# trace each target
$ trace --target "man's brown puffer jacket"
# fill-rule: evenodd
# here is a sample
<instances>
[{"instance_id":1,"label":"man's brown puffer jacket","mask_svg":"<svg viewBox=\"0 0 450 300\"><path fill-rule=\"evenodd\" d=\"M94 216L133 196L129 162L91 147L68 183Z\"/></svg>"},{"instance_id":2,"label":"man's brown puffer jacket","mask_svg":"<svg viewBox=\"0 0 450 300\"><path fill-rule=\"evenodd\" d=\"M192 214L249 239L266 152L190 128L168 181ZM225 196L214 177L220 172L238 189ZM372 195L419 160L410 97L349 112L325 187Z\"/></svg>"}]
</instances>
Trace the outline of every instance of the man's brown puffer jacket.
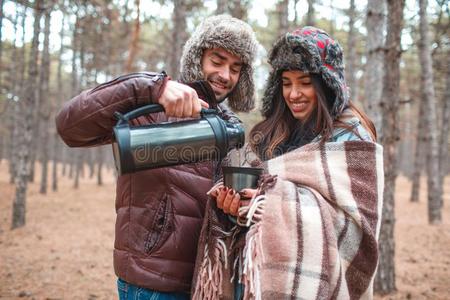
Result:
<instances>
[{"instance_id":1,"label":"man's brown puffer jacket","mask_svg":"<svg viewBox=\"0 0 450 300\"><path fill-rule=\"evenodd\" d=\"M121 176L117 179L116 200L116 211L117 215L115 233L114 265L116 276L132 284L149 289L169 292L182 291L189 292L206 198L206 193L212 186L214 162L207 162L148 170ZM117 111L124 113L146 104L156 103L161 94L168 79L165 74L151 73L136 73L123 76L82 93L66 103L56 118L57 131L68 146L75 147L85 147L110 143L112 138L112 129L116 122L112 114ZM142 125L167 121L164 112L137 118L133 123ZM224 106L218 105L223 109L222 113L227 117L231 114Z\"/></svg>"}]
</instances>

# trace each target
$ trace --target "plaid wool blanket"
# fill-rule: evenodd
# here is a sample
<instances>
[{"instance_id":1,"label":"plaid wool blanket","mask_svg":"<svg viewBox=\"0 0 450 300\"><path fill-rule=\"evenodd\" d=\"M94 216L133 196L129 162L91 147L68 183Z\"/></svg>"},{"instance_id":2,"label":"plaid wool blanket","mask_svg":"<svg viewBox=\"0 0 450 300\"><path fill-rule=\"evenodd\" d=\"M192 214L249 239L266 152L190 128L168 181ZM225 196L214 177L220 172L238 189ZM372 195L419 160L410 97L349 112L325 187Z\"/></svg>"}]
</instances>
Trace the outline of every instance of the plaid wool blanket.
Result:
<instances>
[{"instance_id":1,"label":"plaid wool blanket","mask_svg":"<svg viewBox=\"0 0 450 300\"><path fill-rule=\"evenodd\" d=\"M277 181L266 193L253 199L249 207L239 212L250 227L234 226L216 206L213 200L209 200L200 239L192 294L194 299L235 299L236 280L244 285L243 299L371 299L374 279L378 260L377 238L379 234L384 183L382 146L361 140L340 143L310 144L266 162L268 174L277 175Z\"/></svg>"}]
</instances>

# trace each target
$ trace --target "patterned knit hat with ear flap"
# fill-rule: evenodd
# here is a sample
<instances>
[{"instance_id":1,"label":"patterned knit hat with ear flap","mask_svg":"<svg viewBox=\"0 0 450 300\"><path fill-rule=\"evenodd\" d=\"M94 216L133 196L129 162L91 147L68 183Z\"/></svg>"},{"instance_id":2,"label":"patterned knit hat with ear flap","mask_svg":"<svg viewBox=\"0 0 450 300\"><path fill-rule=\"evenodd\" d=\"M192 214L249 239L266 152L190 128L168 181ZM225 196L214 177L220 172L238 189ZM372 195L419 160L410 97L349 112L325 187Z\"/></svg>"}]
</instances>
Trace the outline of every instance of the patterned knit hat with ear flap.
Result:
<instances>
[{"instance_id":1,"label":"patterned knit hat with ear flap","mask_svg":"<svg viewBox=\"0 0 450 300\"><path fill-rule=\"evenodd\" d=\"M262 100L263 104L262 113L266 118L270 115L273 108L273 103L281 85L281 72L288 70L298 70L307 73L319 74L325 83L334 93L336 97L332 105L331 115L335 118L341 114L348 104L349 98L344 76L343 51L339 44L334 40L323 30L313 27L308 26L286 34L280 38L274 45L269 55L269 63L273 69L269 77L267 86Z\"/></svg>"}]
</instances>

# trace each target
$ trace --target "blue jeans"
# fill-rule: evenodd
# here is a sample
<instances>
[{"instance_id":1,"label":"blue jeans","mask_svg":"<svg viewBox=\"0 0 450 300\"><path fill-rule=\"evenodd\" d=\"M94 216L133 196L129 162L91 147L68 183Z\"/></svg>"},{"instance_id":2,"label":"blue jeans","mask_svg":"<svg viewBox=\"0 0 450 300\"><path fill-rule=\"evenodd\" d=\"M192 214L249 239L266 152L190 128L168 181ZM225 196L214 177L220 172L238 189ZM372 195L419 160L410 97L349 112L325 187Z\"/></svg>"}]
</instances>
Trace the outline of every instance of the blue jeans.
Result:
<instances>
[{"instance_id":1,"label":"blue jeans","mask_svg":"<svg viewBox=\"0 0 450 300\"><path fill-rule=\"evenodd\" d=\"M122 300L189 300L190 295L186 293L166 292L161 292L145 289L128 283L119 278L117 282L118 288L119 299Z\"/></svg>"}]
</instances>

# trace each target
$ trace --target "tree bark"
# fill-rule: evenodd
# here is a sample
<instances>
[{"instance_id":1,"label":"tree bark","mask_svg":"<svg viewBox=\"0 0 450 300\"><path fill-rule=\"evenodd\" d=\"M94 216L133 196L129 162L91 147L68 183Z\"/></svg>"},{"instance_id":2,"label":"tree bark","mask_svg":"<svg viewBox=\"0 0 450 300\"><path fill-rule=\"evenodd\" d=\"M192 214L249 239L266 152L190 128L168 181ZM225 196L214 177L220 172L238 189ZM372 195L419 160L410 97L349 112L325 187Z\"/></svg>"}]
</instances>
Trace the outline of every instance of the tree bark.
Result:
<instances>
[{"instance_id":1,"label":"tree bark","mask_svg":"<svg viewBox=\"0 0 450 300\"><path fill-rule=\"evenodd\" d=\"M356 12L355 0L350 0L350 7L348 11L349 23L349 28L347 44L347 48L346 71L346 80L351 93L351 99L357 103L357 98L358 88L356 79L357 65L358 60L356 50L356 46L357 42L356 37L357 37L354 25L357 17Z\"/></svg>"},{"instance_id":2,"label":"tree bark","mask_svg":"<svg viewBox=\"0 0 450 300\"><path fill-rule=\"evenodd\" d=\"M98 171L97 174L97 183L99 186L103 185L103 181L102 170L104 159L103 160L103 155L104 151L102 150L105 149L101 146L102 147L98 147L97 152Z\"/></svg>"},{"instance_id":3,"label":"tree bark","mask_svg":"<svg viewBox=\"0 0 450 300\"><path fill-rule=\"evenodd\" d=\"M247 13L249 2L249 0L239 1L241 0L231 0L230 2L229 0L230 14L234 17L240 19L244 21L247 21Z\"/></svg>"},{"instance_id":4,"label":"tree bark","mask_svg":"<svg viewBox=\"0 0 450 300\"><path fill-rule=\"evenodd\" d=\"M299 0L294 0L294 26L297 27L298 27L299 23L299 18L297 10L297 7Z\"/></svg>"},{"instance_id":5,"label":"tree bark","mask_svg":"<svg viewBox=\"0 0 450 300\"><path fill-rule=\"evenodd\" d=\"M288 31L289 27L289 22L288 18L289 12L289 0L282 0L277 3L278 25L279 23L277 38Z\"/></svg>"},{"instance_id":6,"label":"tree bark","mask_svg":"<svg viewBox=\"0 0 450 300\"><path fill-rule=\"evenodd\" d=\"M89 178L92 179L94 177L95 173L95 160L96 152L92 147L89 152L89 160L88 164L89 168Z\"/></svg>"},{"instance_id":7,"label":"tree bark","mask_svg":"<svg viewBox=\"0 0 450 300\"><path fill-rule=\"evenodd\" d=\"M41 108L40 115L42 119L41 124L41 135L42 155L41 160L42 164L41 173L41 177L40 194L47 194L48 176L48 163L50 147L49 146L49 129L50 125L49 122L50 116L49 89L50 65L49 43L50 29L50 24L51 12L49 7L45 14L44 41L40 79L40 85L39 89L40 93L40 104Z\"/></svg>"},{"instance_id":8,"label":"tree bark","mask_svg":"<svg viewBox=\"0 0 450 300\"><path fill-rule=\"evenodd\" d=\"M55 102L55 108L60 105L62 101L65 97L64 98L62 75L62 68L63 64L62 57L64 50L64 46L63 42L65 34L64 33L65 16L63 13L62 25L60 33L60 47L58 59L57 78L57 84L60 89L57 93L57 99ZM57 192L58 186L58 162L62 162L61 156L59 136L56 129L53 134L53 152L52 175L52 190ZM65 172L62 174L65 175Z\"/></svg>"},{"instance_id":9,"label":"tree bark","mask_svg":"<svg viewBox=\"0 0 450 300\"><path fill-rule=\"evenodd\" d=\"M129 0L126 0L123 6L123 10L124 12L122 16L121 24L123 24L123 26L121 26L122 30L122 39L126 39L129 35L130 29L129 23L127 19L129 14L129 8L128 6Z\"/></svg>"},{"instance_id":10,"label":"tree bark","mask_svg":"<svg viewBox=\"0 0 450 300\"><path fill-rule=\"evenodd\" d=\"M428 213L429 223L434 224L440 224L442 220L441 210L442 206L442 196L439 192L439 153L437 121L437 106L434 87L431 51L429 44L430 40L428 29L427 12L428 0L419 0L420 27L419 58L422 69L421 76L421 84L422 96L426 104L426 111L424 115L426 119L428 152L429 151L427 164L428 202Z\"/></svg>"},{"instance_id":11,"label":"tree bark","mask_svg":"<svg viewBox=\"0 0 450 300\"><path fill-rule=\"evenodd\" d=\"M74 176L74 171L76 163L77 153L76 149L70 149L71 151L69 159L69 170L68 175L69 179L72 179Z\"/></svg>"},{"instance_id":12,"label":"tree bark","mask_svg":"<svg viewBox=\"0 0 450 300\"><path fill-rule=\"evenodd\" d=\"M35 109L36 95L36 80L38 73L37 69L38 49L38 43L40 28L39 23L40 23L42 0L36 0L34 10L34 29L29 64L29 71L26 87L26 93L25 98L20 101L22 119L19 124L20 126L18 134L21 137L18 149L18 163L16 183L16 193L13 205L12 220L12 224L11 228L14 229L25 225L26 219L26 196L29 173L30 145L33 126L33 110Z\"/></svg>"},{"instance_id":13,"label":"tree bark","mask_svg":"<svg viewBox=\"0 0 450 300\"><path fill-rule=\"evenodd\" d=\"M79 184L80 174L83 170L82 171L83 165L83 154L82 149L77 149L75 164L74 169L75 167L75 172L74 183L73 187L76 189L80 188L79 187Z\"/></svg>"},{"instance_id":14,"label":"tree bark","mask_svg":"<svg viewBox=\"0 0 450 300\"><path fill-rule=\"evenodd\" d=\"M388 23L386 43L386 53L384 61L384 67L386 71L383 80L383 95L381 103L383 109L382 118L383 130L382 143L384 147L384 165L385 181L384 198L381 228L379 242L380 260L374 286L375 291L384 294L392 292L396 289L395 280L395 243L394 236L395 214L395 181L397 176L396 147L399 139L398 114L401 47L401 34L403 23L403 11L406 0L388 0Z\"/></svg>"},{"instance_id":15,"label":"tree bark","mask_svg":"<svg viewBox=\"0 0 450 300\"><path fill-rule=\"evenodd\" d=\"M187 11L186 6L186 0L174 0L174 6L173 17L172 22L173 22L171 50L169 62L169 67L168 69L170 77L177 78L179 74L180 62L180 58L182 53L183 47L188 37L186 31L187 24L186 23L186 15Z\"/></svg>"},{"instance_id":16,"label":"tree bark","mask_svg":"<svg viewBox=\"0 0 450 300\"><path fill-rule=\"evenodd\" d=\"M79 35L79 67L80 69L79 80L76 81L79 82L77 91L73 94L78 94L80 88L84 88L85 77L86 73L85 62L85 49L86 43L85 39L87 36L85 35L86 29L86 23L85 19L81 19L78 23L78 29L80 30ZM80 175L84 174L84 170L83 166L85 149L76 149L75 160L74 188L77 189L79 188L79 183ZM83 9L86 9L86 2L84 0Z\"/></svg>"},{"instance_id":17,"label":"tree bark","mask_svg":"<svg viewBox=\"0 0 450 300\"><path fill-rule=\"evenodd\" d=\"M3 14L4 0L0 0L0 70L3 70L2 60L3 56L3 46L2 37L3 19ZM0 94L4 94L3 89L3 84L2 80L3 72L0 72Z\"/></svg>"},{"instance_id":18,"label":"tree bark","mask_svg":"<svg viewBox=\"0 0 450 300\"><path fill-rule=\"evenodd\" d=\"M335 36L336 18L336 8L333 4L333 0L330 0L329 6L330 12L331 10L330 16L328 33L332 36Z\"/></svg>"},{"instance_id":19,"label":"tree bark","mask_svg":"<svg viewBox=\"0 0 450 300\"><path fill-rule=\"evenodd\" d=\"M315 26L315 7L314 9L315 0L307 0L308 4L308 9L306 17L306 26Z\"/></svg>"},{"instance_id":20,"label":"tree bark","mask_svg":"<svg viewBox=\"0 0 450 300\"><path fill-rule=\"evenodd\" d=\"M411 202L419 202L420 179L422 172L423 166L425 161L426 151L425 151L427 146L425 132L426 134L426 121L424 117L426 103L424 98L420 97L419 111L417 118L418 125L417 126L417 137L415 154L413 175L412 180L411 198L410 199Z\"/></svg>"},{"instance_id":21,"label":"tree bark","mask_svg":"<svg viewBox=\"0 0 450 300\"><path fill-rule=\"evenodd\" d=\"M58 164L59 160L58 153L59 155L58 146L58 137L56 132L55 130L55 134L53 136L53 141L54 145L53 146L53 151L52 170L52 191L57 191L58 189Z\"/></svg>"},{"instance_id":22,"label":"tree bark","mask_svg":"<svg viewBox=\"0 0 450 300\"><path fill-rule=\"evenodd\" d=\"M78 40L79 34L78 34L80 22L78 14L78 11L76 11L75 16L75 20L72 37L72 61L71 82L71 92L72 96L75 96L78 92L79 88L78 87L79 83L78 82L77 58L78 48Z\"/></svg>"},{"instance_id":23,"label":"tree bark","mask_svg":"<svg viewBox=\"0 0 450 300\"><path fill-rule=\"evenodd\" d=\"M216 15L227 13L228 13L228 1L226 0L217 0L217 4Z\"/></svg>"},{"instance_id":24,"label":"tree bark","mask_svg":"<svg viewBox=\"0 0 450 300\"><path fill-rule=\"evenodd\" d=\"M446 85L443 102L444 106L442 110L442 121L440 143L441 144L439 157L440 175L441 184L440 182L439 186L442 190L445 177L448 173L449 169L449 142L450 122L449 124L450 116L450 51L446 51L448 52L446 66L447 66ZM441 195L443 192L441 190Z\"/></svg>"},{"instance_id":25,"label":"tree bark","mask_svg":"<svg viewBox=\"0 0 450 300\"><path fill-rule=\"evenodd\" d=\"M135 5L137 8L137 16L135 21L134 28L131 41L129 47L129 53L127 61L125 67L126 72L129 73L137 70L136 69L134 65L134 64L137 52L138 52L139 48L140 23L140 0L135 0Z\"/></svg>"},{"instance_id":26,"label":"tree bark","mask_svg":"<svg viewBox=\"0 0 450 300\"><path fill-rule=\"evenodd\" d=\"M10 131L9 159L9 164L10 184L14 183L16 175L17 157L17 147L18 127L17 122L19 121L17 117L20 111L17 101L10 101L10 110L11 112L9 116L10 120L10 126L9 133ZM12 56L11 60L12 64L12 70L17 70L17 72L11 72L11 80L12 84L11 88L13 92L14 100L20 99L22 92L20 87L23 85L23 81L17 83L17 75L20 75L19 80L23 78L23 74L20 74L20 70L24 70L23 66L25 63L24 58L19 54L23 54L23 51L19 51L16 46L17 40L17 27L19 12L19 5L16 8L16 15L14 23L14 38L12 44ZM22 27L24 23L26 11L26 7L24 7L24 12L22 18ZM26 36L23 33L22 40ZM24 39L21 44L24 45Z\"/></svg>"},{"instance_id":27,"label":"tree bark","mask_svg":"<svg viewBox=\"0 0 450 300\"><path fill-rule=\"evenodd\" d=\"M364 91L365 93L364 98L365 110L375 125L379 139L381 141L382 133L382 115L381 98L383 87L383 74L384 70L383 66L384 50L384 37L383 33L385 26L385 0L373 0L368 1L366 19L367 36L366 41L366 61L371 63L366 63L364 74Z\"/></svg>"},{"instance_id":28,"label":"tree bark","mask_svg":"<svg viewBox=\"0 0 450 300\"><path fill-rule=\"evenodd\" d=\"M30 146L33 150L30 154L29 182L34 182L35 178L35 169L37 156L41 148L42 142L41 144L39 140L41 123L40 113L41 109L41 93L38 91L34 106L33 117L33 131L31 137L31 141ZM41 9L44 9L45 3L42 3ZM40 83L37 87L40 91L41 88ZM37 55L39 56L39 50Z\"/></svg>"}]
</instances>

